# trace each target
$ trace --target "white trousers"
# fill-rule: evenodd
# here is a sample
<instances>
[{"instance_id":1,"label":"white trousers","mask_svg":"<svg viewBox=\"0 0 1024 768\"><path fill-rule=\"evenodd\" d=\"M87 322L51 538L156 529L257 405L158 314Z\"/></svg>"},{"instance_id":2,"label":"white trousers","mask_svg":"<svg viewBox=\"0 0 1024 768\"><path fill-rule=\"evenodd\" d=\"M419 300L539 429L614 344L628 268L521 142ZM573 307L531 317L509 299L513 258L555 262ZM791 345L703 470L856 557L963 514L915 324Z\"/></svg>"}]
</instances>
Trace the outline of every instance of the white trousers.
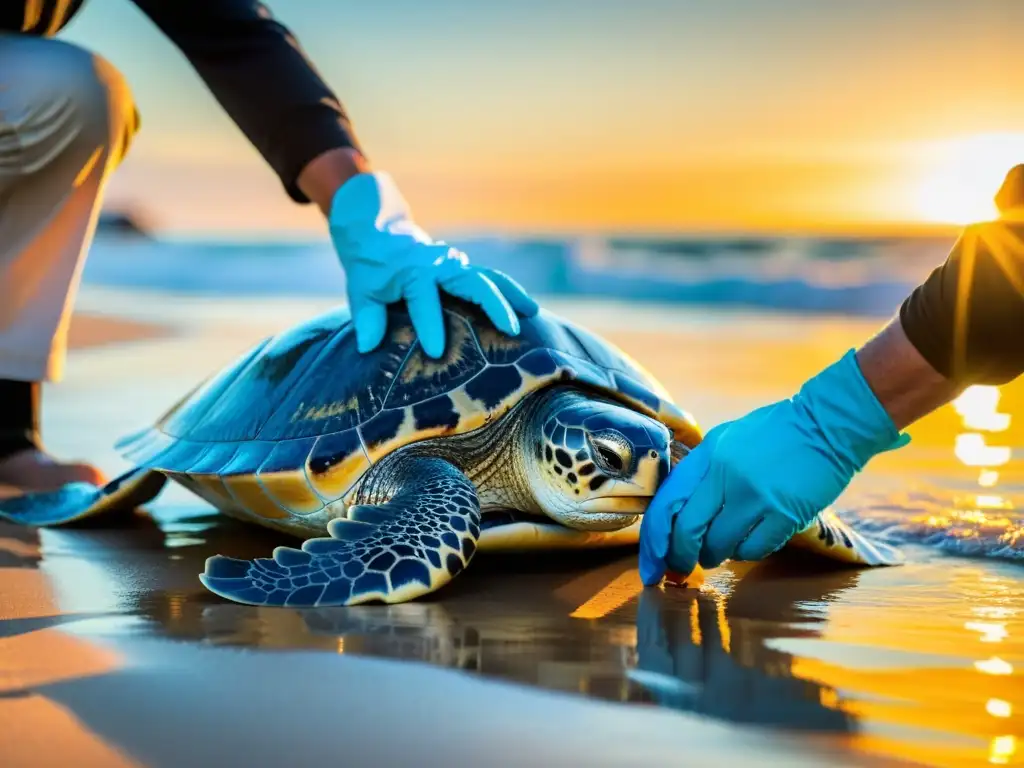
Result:
<instances>
[{"instance_id":1,"label":"white trousers","mask_svg":"<svg viewBox=\"0 0 1024 768\"><path fill-rule=\"evenodd\" d=\"M56 40L0 33L0 378L26 381L61 380L65 360L67 330L82 268L94 232L107 179L122 160L140 124L131 93L122 76L109 62L77 47Z\"/></svg>"}]
</instances>

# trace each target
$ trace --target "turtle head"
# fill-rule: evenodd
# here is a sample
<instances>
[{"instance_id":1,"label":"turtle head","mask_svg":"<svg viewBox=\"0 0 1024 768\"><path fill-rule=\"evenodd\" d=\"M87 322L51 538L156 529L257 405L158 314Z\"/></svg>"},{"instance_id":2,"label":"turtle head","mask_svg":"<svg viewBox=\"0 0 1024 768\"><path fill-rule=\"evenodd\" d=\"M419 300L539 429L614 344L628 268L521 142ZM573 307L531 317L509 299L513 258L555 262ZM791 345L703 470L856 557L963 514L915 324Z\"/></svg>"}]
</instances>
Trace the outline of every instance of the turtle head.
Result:
<instances>
[{"instance_id":1,"label":"turtle head","mask_svg":"<svg viewBox=\"0 0 1024 768\"><path fill-rule=\"evenodd\" d=\"M580 390L566 389L553 392L535 415L535 428L528 431L533 442L528 469L531 490L542 512L567 527L582 530L609 531L630 526L644 512L660 484L669 472L671 435L665 425L622 404Z\"/></svg>"}]
</instances>

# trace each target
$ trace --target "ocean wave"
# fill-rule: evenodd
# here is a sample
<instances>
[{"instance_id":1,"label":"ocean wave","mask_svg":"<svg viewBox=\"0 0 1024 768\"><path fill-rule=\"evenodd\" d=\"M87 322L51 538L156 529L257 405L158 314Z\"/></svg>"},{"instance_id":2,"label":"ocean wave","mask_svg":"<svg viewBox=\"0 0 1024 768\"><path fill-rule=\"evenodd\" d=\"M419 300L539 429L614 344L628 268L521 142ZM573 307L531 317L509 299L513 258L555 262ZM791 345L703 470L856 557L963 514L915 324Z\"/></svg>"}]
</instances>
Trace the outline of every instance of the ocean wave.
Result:
<instances>
[{"instance_id":1,"label":"ocean wave","mask_svg":"<svg viewBox=\"0 0 1024 768\"><path fill-rule=\"evenodd\" d=\"M483 237L451 240L477 263L506 271L536 295L577 297L583 296L800 312L877 316L892 314L906 295L944 259L951 240L931 238L850 239L798 238L609 238L547 239ZM283 295L310 296L343 295L346 280L328 243L255 243L196 241L155 241L102 237L96 241L82 278L86 284L230 295Z\"/></svg>"},{"instance_id":2,"label":"ocean wave","mask_svg":"<svg viewBox=\"0 0 1024 768\"><path fill-rule=\"evenodd\" d=\"M1024 513L1020 499L998 495L989 496L938 491L884 497L839 510L840 516L861 531L895 545L919 545L964 557L997 559L1024 563Z\"/></svg>"}]
</instances>

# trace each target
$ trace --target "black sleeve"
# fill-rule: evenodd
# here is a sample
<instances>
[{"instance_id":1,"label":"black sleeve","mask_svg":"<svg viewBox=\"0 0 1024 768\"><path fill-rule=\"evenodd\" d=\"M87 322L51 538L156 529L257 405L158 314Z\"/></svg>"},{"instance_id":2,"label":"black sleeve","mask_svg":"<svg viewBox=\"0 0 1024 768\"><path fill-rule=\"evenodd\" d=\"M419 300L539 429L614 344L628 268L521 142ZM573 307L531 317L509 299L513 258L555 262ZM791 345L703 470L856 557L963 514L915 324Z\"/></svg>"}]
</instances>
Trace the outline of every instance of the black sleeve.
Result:
<instances>
[{"instance_id":1,"label":"black sleeve","mask_svg":"<svg viewBox=\"0 0 1024 768\"><path fill-rule=\"evenodd\" d=\"M905 300L900 309L901 324L910 341L939 373L960 384L1004 384L1024 373L1024 226L993 222L969 227L957 241L945 263L932 272L928 279Z\"/></svg>"},{"instance_id":2,"label":"black sleeve","mask_svg":"<svg viewBox=\"0 0 1024 768\"><path fill-rule=\"evenodd\" d=\"M267 7L255 0L132 0L183 53L228 114L275 171L291 198L300 203L310 202L297 186L296 179L308 162L329 149L359 146L342 105L314 68L289 30L273 19Z\"/></svg>"}]
</instances>

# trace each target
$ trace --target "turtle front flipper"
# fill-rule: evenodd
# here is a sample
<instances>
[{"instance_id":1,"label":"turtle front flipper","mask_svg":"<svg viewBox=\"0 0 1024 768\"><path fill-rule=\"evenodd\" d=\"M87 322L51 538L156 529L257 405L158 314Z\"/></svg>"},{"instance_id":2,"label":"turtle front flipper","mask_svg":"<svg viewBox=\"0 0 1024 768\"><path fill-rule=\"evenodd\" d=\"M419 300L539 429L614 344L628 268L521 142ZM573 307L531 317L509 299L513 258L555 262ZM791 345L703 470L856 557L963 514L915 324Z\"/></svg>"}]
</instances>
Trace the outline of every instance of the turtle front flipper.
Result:
<instances>
[{"instance_id":1,"label":"turtle front flipper","mask_svg":"<svg viewBox=\"0 0 1024 768\"><path fill-rule=\"evenodd\" d=\"M831 510L825 510L805 529L791 538L782 551L792 548L811 552L825 558L854 565L877 566L898 565L905 561L903 554L895 547L860 533L843 521Z\"/></svg>"},{"instance_id":2,"label":"turtle front flipper","mask_svg":"<svg viewBox=\"0 0 1024 768\"><path fill-rule=\"evenodd\" d=\"M143 468L133 468L102 487L83 482L70 483L54 491L29 493L0 502L0 520L37 527L63 525L98 515L133 509L155 498L166 484L166 475Z\"/></svg>"},{"instance_id":3,"label":"turtle front flipper","mask_svg":"<svg viewBox=\"0 0 1024 768\"><path fill-rule=\"evenodd\" d=\"M354 605L378 600L387 603L405 602L441 588L467 566L475 551L480 534L481 513L475 487L461 471L441 458L411 457L399 459L388 473L399 489L386 504L353 506L346 517L328 523L329 537L306 540L300 549L277 547L272 558L240 560L217 555L208 559L200 580L210 591L231 601L254 605L305 607Z\"/></svg>"}]
</instances>

